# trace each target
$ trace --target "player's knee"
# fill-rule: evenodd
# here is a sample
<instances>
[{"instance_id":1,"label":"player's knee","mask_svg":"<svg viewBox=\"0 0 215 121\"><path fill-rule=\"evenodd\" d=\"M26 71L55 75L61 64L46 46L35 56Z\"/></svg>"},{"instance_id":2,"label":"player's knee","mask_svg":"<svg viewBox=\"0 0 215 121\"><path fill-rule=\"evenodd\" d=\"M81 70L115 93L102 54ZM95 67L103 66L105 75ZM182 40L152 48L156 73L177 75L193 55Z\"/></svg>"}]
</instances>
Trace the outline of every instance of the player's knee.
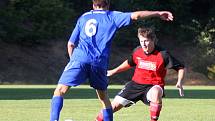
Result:
<instances>
[{"instance_id":1,"label":"player's knee","mask_svg":"<svg viewBox=\"0 0 215 121\"><path fill-rule=\"evenodd\" d=\"M112 108L114 112L115 112L121 109L122 107L123 109L123 105L117 102L113 101L112 103L111 101Z\"/></svg>"},{"instance_id":2,"label":"player's knee","mask_svg":"<svg viewBox=\"0 0 215 121\"><path fill-rule=\"evenodd\" d=\"M157 97L162 97L163 93L162 89L158 87L153 87L152 91L152 95L155 95Z\"/></svg>"},{"instance_id":3,"label":"player's knee","mask_svg":"<svg viewBox=\"0 0 215 121\"><path fill-rule=\"evenodd\" d=\"M160 88L156 87L153 87L152 91L151 92L151 100L152 102L156 102L161 103L162 99L163 92Z\"/></svg>"},{"instance_id":4,"label":"player's knee","mask_svg":"<svg viewBox=\"0 0 215 121\"><path fill-rule=\"evenodd\" d=\"M68 88L67 86L59 86L55 89L54 94L54 96L62 96L67 92Z\"/></svg>"},{"instance_id":5,"label":"player's knee","mask_svg":"<svg viewBox=\"0 0 215 121\"><path fill-rule=\"evenodd\" d=\"M65 93L60 90L62 89L56 88L54 92L54 96L63 96L64 94Z\"/></svg>"}]
</instances>

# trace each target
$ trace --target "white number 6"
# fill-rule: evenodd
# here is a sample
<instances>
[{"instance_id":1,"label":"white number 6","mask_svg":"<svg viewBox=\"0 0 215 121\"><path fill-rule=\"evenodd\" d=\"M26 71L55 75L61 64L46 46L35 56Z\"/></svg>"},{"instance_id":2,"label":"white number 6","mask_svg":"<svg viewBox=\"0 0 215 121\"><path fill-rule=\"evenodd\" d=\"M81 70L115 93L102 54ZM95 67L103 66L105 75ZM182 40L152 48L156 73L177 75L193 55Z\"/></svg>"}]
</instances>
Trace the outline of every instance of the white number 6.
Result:
<instances>
[{"instance_id":1,"label":"white number 6","mask_svg":"<svg viewBox=\"0 0 215 121\"><path fill-rule=\"evenodd\" d=\"M91 37L96 34L97 29L96 26L97 21L95 19L91 19L87 21L85 27L85 32L87 36Z\"/></svg>"}]
</instances>

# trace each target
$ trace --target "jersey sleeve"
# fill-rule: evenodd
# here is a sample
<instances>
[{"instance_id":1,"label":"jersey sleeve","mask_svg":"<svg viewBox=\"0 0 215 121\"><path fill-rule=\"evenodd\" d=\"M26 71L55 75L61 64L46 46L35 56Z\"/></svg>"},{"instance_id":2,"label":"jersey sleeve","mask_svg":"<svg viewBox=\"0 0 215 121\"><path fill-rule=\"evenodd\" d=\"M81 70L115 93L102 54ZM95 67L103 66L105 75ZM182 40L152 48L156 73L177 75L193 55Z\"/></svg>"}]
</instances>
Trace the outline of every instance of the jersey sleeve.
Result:
<instances>
[{"instance_id":1,"label":"jersey sleeve","mask_svg":"<svg viewBox=\"0 0 215 121\"><path fill-rule=\"evenodd\" d=\"M131 22L131 12L125 12L113 11L113 13L112 13L114 17L114 21L117 27L120 28L124 26L126 26L130 24Z\"/></svg>"},{"instance_id":2,"label":"jersey sleeve","mask_svg":"<svg viewBox=\"0 0 215 121\"><path fill-rule=\"evenodd\" d=\"M165 51L163 53L164 59L164 63L166 68L171 69L173 69L177 71L182 68L184 68L184 64L183 64L170 54L169 52Z\"/></svg>"},{"instance_id":3,"label":"jersey sleeve","mask_svg":"<svg viewBox=\"0 0 215 121\"><path fill-rule=\"evenodd\" d=\"M80 24L79 19L69 39L69 42L73 43L74 45L78 45L77 44L79 40L80 31L79 22Z\"/></svg>"},{"instance_id":4,"label":"jersey sleeve","mask_svg":"<svg viewBox=\"0 0 215 121\"><path fill-rule=\"evenodd\" d=\"M136 66L136 64L134 59L134 55L135 51L139 48L137 46L132 52L132 53L128 58L128 63L131 67Z\"/></svg>"},{"instance_id":5,"label":"jersey sleeve","mask_svg":"<svg viewBox=\"0 0 215 121\"><path fill-rule=\"evenodd\" d=\"M129 59L128 57L128 63L131 67L136 66L136 64L133 59L133 55L130 55Z\"/></svg>"}]
</instances>

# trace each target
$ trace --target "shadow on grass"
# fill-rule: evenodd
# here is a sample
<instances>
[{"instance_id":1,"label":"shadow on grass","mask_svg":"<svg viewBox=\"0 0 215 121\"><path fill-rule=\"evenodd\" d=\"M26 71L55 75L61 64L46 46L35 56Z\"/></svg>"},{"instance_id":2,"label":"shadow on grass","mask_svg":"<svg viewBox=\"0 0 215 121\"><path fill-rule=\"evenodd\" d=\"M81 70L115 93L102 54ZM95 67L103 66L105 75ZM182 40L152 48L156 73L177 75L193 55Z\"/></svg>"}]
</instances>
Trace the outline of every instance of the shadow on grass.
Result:
<instances>
[{"instance_id":1,"label":"shadow on grass","mask_svg":"<svg viewBox=\"0 0 215 121\"><path fill-rule=\"evenodd\" d=\"M0 89L0 100L17 100L44 99L51 99L54 89L52 88L25 88L9 88L7 89L3 88L5 89ZM73 88L65 95L65 99L97 99L97 97L94 89L78 88ZM185 97L182 98L186 99L215 99L215 90L185 90ZM170 89L166 89L165 91L166 97L164 98L180 98L178 94L178 90ZM112 98L121 90L119 89L110 89L108 90L109 94L109 97Z\"/></svg>"}]
</instances>

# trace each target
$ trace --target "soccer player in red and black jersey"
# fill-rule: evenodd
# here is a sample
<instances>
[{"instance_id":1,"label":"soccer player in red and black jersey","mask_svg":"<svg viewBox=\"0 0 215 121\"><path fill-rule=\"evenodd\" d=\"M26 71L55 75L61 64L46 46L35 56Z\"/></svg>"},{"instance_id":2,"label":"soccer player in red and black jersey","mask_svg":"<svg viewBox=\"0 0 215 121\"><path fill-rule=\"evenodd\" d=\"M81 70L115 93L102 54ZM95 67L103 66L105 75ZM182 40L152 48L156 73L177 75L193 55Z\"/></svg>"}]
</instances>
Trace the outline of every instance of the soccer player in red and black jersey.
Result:
<instances>
[{"instance_id":1,"label":"soccer player in red and black jersey","mask_svg":"<svg viewBox=\"0 0 215 121\"><path fill-rule=\"evenodd\" d=\"M135 66L135 71L131 81L125 84L125 87L117 94L112 102L112 106L114 113L124 107L128 107L140 100L145 104L149 105L150 115L151 121L157 121L162 107L162 98L164 95L164 89L165 83L164 79L166 74L167 69L175 69L178 73L178 80L176 86L179 90L180 96L184 96L184 93L182 85L182 81L184 77L185 70L184 65L172 56L166 50L161 48L162 47L157 46L157 40L156 36L154 32L151 28L138 28L138 35L139 41L141 46L135 48L131 56L120 65L113 69L108 71L108 76L111 76L117 73L125 71ZM103 121L103 117L101 111L96 118L96 121Z\"/></svg>"}]
</instances>

